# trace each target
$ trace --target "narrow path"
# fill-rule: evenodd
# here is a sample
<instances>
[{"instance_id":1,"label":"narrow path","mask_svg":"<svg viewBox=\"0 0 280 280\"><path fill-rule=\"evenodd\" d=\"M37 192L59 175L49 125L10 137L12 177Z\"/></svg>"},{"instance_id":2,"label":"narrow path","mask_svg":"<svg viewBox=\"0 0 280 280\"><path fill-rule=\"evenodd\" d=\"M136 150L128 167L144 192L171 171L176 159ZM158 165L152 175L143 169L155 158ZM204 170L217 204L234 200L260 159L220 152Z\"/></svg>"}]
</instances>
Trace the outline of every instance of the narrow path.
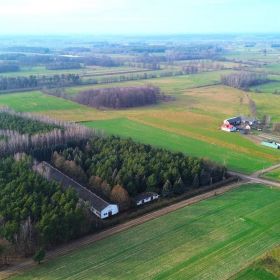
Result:
<instances>
[{"instance_id":1,"label":"narrow path","mask_svg":"<svg viewBox=\"0 0 280 280\"><path fill-rule=\"evenodd\" d=\"M272 171L276 169L280 168L280 163L278 164L277 164L268 168L261 170L258 171L252 174L251 176L256 178L259 177L265 173Z\"/></svg>"},{"instance_id":2,"label":"narrow path","mask_svg":"<svg viewBox=\"0 0 280 280\"><path fill-rule=\"evenodd\" d=\"M81 239L75 241L69 244L63 246L47 253L46 257L46 261L62 256L71 252L77 249L81 249L98 241L109 237L113 235L129 229L136 226L152 220L177 210L184 207L197 203L201 201L215 196L224 194L224 193L239 187L247 181L247 180L236 183L222 187L180 202L142 216L111 228L96 234L93 234ZM10 267L4 271L0 272L0 280L8 279L11 275L22 272L29 269L37 265L30 259L29 259L19 264Z\"/></svg>"},{"instance_id":3,"label":"narrow path","mask_svg":"<svg viewBox=\"0 0 280 280\"><path fill-rule=\"evenodd\" d=\"M229 172L229 174L240 177L241 179L249 181L253 183L263 184L266 185L275 187L280 188L280 182L272 181L270 180L257 177L257 175L245 175L240 173L234 172Z\"/></svg>"}]
</instances>

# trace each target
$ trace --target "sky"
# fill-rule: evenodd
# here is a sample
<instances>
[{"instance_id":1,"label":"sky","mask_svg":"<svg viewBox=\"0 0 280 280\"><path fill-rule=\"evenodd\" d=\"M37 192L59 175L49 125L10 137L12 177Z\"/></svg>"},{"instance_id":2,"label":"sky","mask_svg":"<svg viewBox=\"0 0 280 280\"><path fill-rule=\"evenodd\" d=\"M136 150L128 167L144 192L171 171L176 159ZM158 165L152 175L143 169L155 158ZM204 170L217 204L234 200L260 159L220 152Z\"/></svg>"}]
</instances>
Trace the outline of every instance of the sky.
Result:
<instances>
[{"instance_id":1,"label":"sky","mask_svg":"<svg viewBox=\"0 0 280 280\"><path fill-rule=\"evenodd\" d=\"M271 33L280 31L280 0L42 0L0 0L0 34L104 34L116 35L121 34L135 35L140 34L177 34L200 33Z\"/></svg>"}]
</instances>

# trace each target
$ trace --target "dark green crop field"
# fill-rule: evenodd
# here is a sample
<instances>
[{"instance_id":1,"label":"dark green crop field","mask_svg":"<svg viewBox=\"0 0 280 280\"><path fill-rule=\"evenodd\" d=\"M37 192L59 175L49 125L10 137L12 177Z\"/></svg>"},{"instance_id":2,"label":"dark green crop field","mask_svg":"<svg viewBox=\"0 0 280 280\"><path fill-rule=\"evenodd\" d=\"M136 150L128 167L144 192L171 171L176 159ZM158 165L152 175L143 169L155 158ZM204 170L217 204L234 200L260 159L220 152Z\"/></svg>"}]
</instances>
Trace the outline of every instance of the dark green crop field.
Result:
<instances>
[{"instance_id":1,"label":"dark green crop field","mask_svg":"<svg viewBox=\"0 0 280 280\"><path fill-rule=\"evenodd\" d=\"M94 279L98 280L109 279L181 279L214 280L227 279L236 275L245 267L249 265L258 257L280 243L280 218L279 214L280 208L280 190L258 185L245 185L224 195L203 201L199 203L179 210L103 240L68 255L43 264L30 271L10 279L17 280L41 279L46 280L71 279ZM243 279L267 279L265 278L239 278Z\"/></svg>"}]
</instances>

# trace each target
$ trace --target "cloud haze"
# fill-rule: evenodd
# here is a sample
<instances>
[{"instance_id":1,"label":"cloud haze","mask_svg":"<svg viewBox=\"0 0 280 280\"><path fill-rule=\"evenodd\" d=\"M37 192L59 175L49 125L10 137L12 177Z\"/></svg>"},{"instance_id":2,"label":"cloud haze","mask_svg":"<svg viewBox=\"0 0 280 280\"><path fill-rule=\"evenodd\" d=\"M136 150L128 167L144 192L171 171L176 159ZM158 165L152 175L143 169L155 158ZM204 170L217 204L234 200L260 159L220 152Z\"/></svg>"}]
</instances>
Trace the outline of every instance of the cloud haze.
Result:
<instances>
[{"instance_id":1,"label":"cloud haze","mask_svg":"<svg viewBox=\"0 0 280 280\"><path fill-rule=\"evenodd\" d=\"M42 1L38 0L0 0L0 34L14 33L21 34L84 33L99 34L103 33L108 34L182 33L207 33L242 32L278 32L280 24L278 13L280 9L280 1L276 0L174 0L58 0Z\"/></svg>"}]
</instances>

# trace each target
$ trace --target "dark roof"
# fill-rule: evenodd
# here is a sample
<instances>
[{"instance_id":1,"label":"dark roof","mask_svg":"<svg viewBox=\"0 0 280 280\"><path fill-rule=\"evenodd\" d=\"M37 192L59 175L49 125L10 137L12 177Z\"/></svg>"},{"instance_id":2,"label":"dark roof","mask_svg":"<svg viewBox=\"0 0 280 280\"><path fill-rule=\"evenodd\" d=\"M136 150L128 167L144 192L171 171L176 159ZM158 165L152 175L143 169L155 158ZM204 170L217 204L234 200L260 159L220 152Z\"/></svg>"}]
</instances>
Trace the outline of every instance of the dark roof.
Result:
<instances>
[{"instance_id":1,"label":"dark roof","mask_svg":"<svg viewBox=\"0 0 280 280\"><path fill-rule=\"evenodd\" d=\"M238 117L233 117L226 120L229 122L238 122L236 121L241 122L242 118L240 116Z\"/></svg>"},{"instance_id":2,"label":"dark roof","mask_svg":"<svg viewBox=\"0 0 280 280\"><path fill-rule=\"evenodd\" d=\"M153 192L144 192L146 193L142 193L134 197L135 201L140 201L154 196L158 196L158 194Z\"/></svg>"},{"instance_id":3,"label":"dark roof","mask_svg":"<svg viewBox=\"0 0 280 280\"><path fill-rule=\"evenodd\" d=\"M76 191L81 199L90 202L93 208L100 212L111 204L107 202L97 195L90 191L86 188L74 180L57 169L51 165L46 162L42 162L43 165L49 169L51 179L52 179L58 182L62 185L63 189L68 189L69 187L73 187Z\"/></svg>"}]
</instances>

